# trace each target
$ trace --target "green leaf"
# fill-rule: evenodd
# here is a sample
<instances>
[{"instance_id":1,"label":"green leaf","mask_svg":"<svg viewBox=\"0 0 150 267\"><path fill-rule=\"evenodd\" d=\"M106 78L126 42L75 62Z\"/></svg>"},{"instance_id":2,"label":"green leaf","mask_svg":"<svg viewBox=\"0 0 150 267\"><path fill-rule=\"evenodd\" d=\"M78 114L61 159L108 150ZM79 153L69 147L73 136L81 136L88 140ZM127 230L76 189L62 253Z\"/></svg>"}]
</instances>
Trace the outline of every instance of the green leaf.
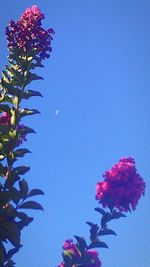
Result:
<instances>
[{"instance_id":1,"label":"green leaf","mask_svg":"<svg viewBox=\"0 0 150 267\"><path fill-rule=\"evenodd\" d=\"M95 240L97 240L99 228L100 227L96 224L94 224L90 222L87 222L87 224L91 227L90 232L90 238L93 243Z\"/></svg>"},{"instance_id":2,"label":"green leaf","mask_svg":"<svg viewBox=\"0 0 150 267\"><path fill-rule=\"evenodd\" d=\"M102 214L103 216L105 213L104 209L98 207L94 209L96 210L94 211L96 211Z\"/></svg>"},{"instance_id":3,"label":"green leaf","mask_svg":"<svg viewBox=\"0 0 150 267\"><path fill-rule=\"evenodd\" d=\"M28 202L24 202L20 207L19 205L19 209L34 209L43 210L43 207L38 203L34 201L26 201Z\"/></svg>"},{"instance_id":4,"label":"green leaf","mask_svg":"<svg viewBox=\"0 0 150 267\"><path fill-rule=\"evenodd\" d=\"M24 98L22 99L29 99L29 98L34 96L38 96L42 97L42 95L39 91L29 90L25 92L24 92L22 97Z\"/></svg>"},{"instance_id":5,"label":"green leaf","mask_svg":"<svg viewBox=\"0 0 150 267\"><path fill-rule=\"evenodd\" d=\"M102 229L104 230L100 230L98 234L98 235L102 236L103 235L117 235L113 230L109 229Z\"/></svg>"},{"instance_id":6,"label":"green leaf","mask_svg":"<svg viewBox=\"0 0 150 267\"><path fill-rule=\"evenodd\" d=\"M26 85L31 83L32 81L39 80L43 80L43 78L42 77L37 75L30 72L29 71L26 79Z\"/></svg>"},{"instance_id":7,"label":"green leaf","mask_svg":"<svg viewBox=\"0 0 150 267\"><path fill-rule=\"evenodd\" d=\"M38 195L44 195L44 192L42 190L38 189L33 189L29 192L28 197L30 197Z\"/></svg>"},{"instance_id":8,"label":"green leaf","mask_svg":"<svg viewBox=\"0 0 150 267\"><path fill-rule=\"evenodd\" d=\"M26 135L30 133L36 133L33 129L26 126L25 126L19 131L21 135Z\"/></svg>"},{"instance_id":9,"label":"green leaf","mask_svg":"<svg viewBox=\"0 0 150 267\"><path fill-rule=\"evenodd\" d=\"M92 229L92 227L99 228L98 225L91 222L86 222Z\"/></svg>"},{"instance_id":10,"label":"green leaf","mask_svg":"<svg viewBox=\"0 0 150 267\"><path fill-rule=\"evenodd\" d=\"M19 224L19 226L22 230L24 227L25 226L26 226L33 221L33 218L32 217L28 217L24 212L16 212L16 217L20 219Z\"/></svg>"},{"instance_id":11,"label":"green leaf","mask_svg":"<svg viewBox=\"0 0 150 267\"><path fill-rule=\"evenodd\" d=\"M10 78L8 74L5 70L2 70L2 72L3 78L6 83L10 83Z\"/></svg>"},{"instance_id":12,"label":"green leaf","mask_svg":"<svg viewBox=\"0 0 150 267\"><path fill-rule=\"evenodd\" d=\"M7 254L7 260L9 260L12 256L18 252L21 246L19 246L15 248L9 250ZM8 265L8 264L5 266L15 266L13 265Z\"/></svg>"},{"instance_id":13,"label":"green leaf","mask_svg":"<svg viewBox=\"0 0 150 267\"><path fill-rule=\"evenodd\" d=\"M3 153L6 155L8 155L13 148L14 146L14 140L13 140L7 135L2 137L0 135L0 140L3 144Z\"/></svg>"},{"instance_id":14,"label":"green leaf","mask_svg":"<svg viewBox=\"0 0 150 267\"><path fill-rule=\"evenodd\" d=\"M24 180L19 181L20 192L23 199L25 199L26 198L28 194L28 190L29 190L27 182L23 179Z\"/></svg>"},{"instance_id":15,"label":"green leaf","mask_svg":"<svg viewBox=\"0 0 150 267\"><path fill-rule=\"evenodd\" d=\"M40 113L37 109L31 109L23 108L25 109L21 109L20 114L20 118L24 117L25 116L37 114L41 114Z\"/></svg>"},{"instance_id":16,"label":"green leaf","mask_svg":"<svg viewBox=\"0 0 150 267\"><path fill-rule=\"evenodd\" d=\"M24 157L25 154L30 153L32 152L27 149L18 149L14 151L14 156L17 157Z\"/></svg>"},{"instance_id":17,"label":"green leaf","mask_svg":"<svg viewBox=\"0 0 150 267\"><path fill-rule=\"evenodd\" d=\"M17 131L16 130L13 130L9 131L9 136L11 139L15 139L16 137Z\"/></svg>"},{"instance_id":18,"label":"green leaf","mask_svg":"<svg viewBox=\"0 0 150 267\"><path fill-rule=\"evenodd\" d=\"M15 182L20 180L21 178L13 169L11 172L11 175L9 176L5 182L4 186L5 188L9 188L12 187Z\"/></svg>"},{"instance_id":19,"label":"green leaf","mask_svg":"<svg viewBox=\"0 0 150 267\"><path fill-rule=\"evenodd\" d=\"M32 217L28 217L26 221L22 221L18 222L19 228L22 230L24 227L29 225L33 220L33 218Z\"/></svg>"},{"instance_id":20,"label":"green leaf","mask_svg":"<svg viewBox=\"0 0 150 267\"><path fill-rule=\"evenodd\" d=\"M27 221L28 216L23 212L16 212L16 217L18 217L20 219L25 221L26 219Z\"/></svg>"},{"instance_id":21,"label":"green leaf","mask_svg":"<svg viewBox=\"0 0 150 267\"><path fill-rule=\"evenodd\" d=\"M7 236L7 238L15 247L18 246L16 247L20 246L20 230L17 224L18 223L10 222L5 222L5 225L4 223L3 228L5 228Z\"/></svg>"},{"instance_id":22,"label":"green leaf","mask_svg":"<svg viewBox=\"0 0 150 267\"><path fill-rule=\"evenodd\" d=\"M85 239L82 237L81 237L74 235L74 236L76 239L78 243L77 242L77 246L79 250L79 252L83 253L85 249L86 247L87 249L87 245Z\"/></svg>"},{"instance_id":23,"label":"green leaf","mask_svg":"<svg viewBox=\"0 0 150 267\"><path fill-rule=\"evenodd\" d=\"M13 86L12 83L8 83L3 80L3 79L2 77L1 82L2 87L6 89L8 94L10 94L14 96L19 96L20 94L20 90Z\"/></svg>"},{"instance_id":24,"label":"green leaf","mask_svg":"<svg viewBox=\"0 0 150 267\"><path fill-rule=\"evenodd\" d=\"M5 102L12 103L13 97L13 96L3 94L0 98L0 102Z\"/></svg>"},{"instance_id":25,"label":"green leaf","mask_svg":"<svg viewBox=\"0 0 150 267\"><path fill-rule=\"evenodd\" d=\"M12 78L12 79L16 80L20 83L22 84L24 81L24 77L20 69L17 69L17 65L13 67L13 66L10 67L6 65L5 67L8 73Z\"/></svg>"},{"instance_id":26,"label":"green leaf","mask_svg":"<svg viewBox=\"0 0 150 267\"><path fill-rule=\"evenodd\" d=\"M104 248L108 248L107 244L105 242L99 241L95 241L97 242L93 242L89 245L88 249L93 248L103 247Z\"/></svg>"},{"instance_id":27,"label":"green leaf","mask_svg":"<svg viewBox=\"0 0 150 267\"><path fill-rule=\"evenodd\" d=\"M101 220L101 225L104 229L106 224L106 223L111 220L111 214L107 212L103 215L103 216Z\"/></svg>"},{"instance_id":28,"label":"green leaf","mask_svg":"<svg viewBox=\"0 0 150 267\"><path fill-rule=\"evenodd\" d=\"M106 227L103 227L107 224L106 223L114 219L119 219L121 217L126 217L126 215L120 212L118 212L114 210L112 213L108 213L106 212L103 216L101 220L101 225L104 229Z\"/></svg>"},{"instance_id":29,"label":"green leaf","mask_svg":"<svg viewBox=\"0 0 150 267\"><path fill-rule=\"evenodd\" d=\"M28 77L31 81L36 80L41 80L42 79L43 81L43 77L36 75L38 74L29 73L31 72L27 73L30 75Z\"/></svg>"},{"instance_id":30,"label":"green leaf","mask_svg":"<svg viewBox=\"0 0 150 267\"><path fill-rule=\"evenodd\" d=\"M11 186L17 181L21 179L20 175L23 175L30 170L30 167L26 166L19 166L21 167L17 167L13 169L12 169L11 173L9 177L6 181L5 183L6 189L7 187L9 188Z\"/></svg>"},{"instance_id":31,"label":"green leaf","mask_svg":"<svg viewBox=\"0 0 150 267\"><path fill-rule=\"evenodd\" d=\"M29 171L30 169L30 167L28 166L21 166L14 168L13 171L14 172L19 175L23 175Z\"/></svg>"},{"instance_id":32,"label":"green leaf","mask_svg":"<svg viewBox=\"0 0 150 267\"><path fill-rule=\"evenodd\" d=\"M12 186L11 186L10 190L12 199L15 204L17 205L21 199L21 195L19 190Z\"/></svg>"},{"instance_id":33,"label":"green leaf","mask_svg":"<svg viewBox=\"0 0 150 267\"><path fill-rule=\"evenodd\" d=\"M12 73L12 71L13 67L11 66L10 68L7 64L5 67L7 71L7 74L12 77L15 75Z\"/></svg>"},{"instance_id":34,"label":"green leaf","mask_svg":"<svg viewBox=\"0 0 150 267\"><path fill-rule=\"evenodd\" d=\"M117 211L113 212L111 216L111 220L114 219L119 219L121 217L126 217L126 215L120 212L115 212Z\"/></svg>"}]
</instances>

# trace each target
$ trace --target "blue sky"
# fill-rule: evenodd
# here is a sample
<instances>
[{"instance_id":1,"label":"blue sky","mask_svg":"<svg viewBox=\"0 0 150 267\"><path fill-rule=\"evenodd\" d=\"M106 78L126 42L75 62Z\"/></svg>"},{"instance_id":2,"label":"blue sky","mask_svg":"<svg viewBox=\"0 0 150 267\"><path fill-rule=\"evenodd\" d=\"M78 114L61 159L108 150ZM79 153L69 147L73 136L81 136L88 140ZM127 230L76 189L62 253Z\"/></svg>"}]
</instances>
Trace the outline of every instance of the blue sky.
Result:
<instances>
[{"instance_id":1,"label":"blue sky","mask_svg":"<svg viewBox=\"0 0 150 267\"><path fill-rule=\"evenodd\" d=\"M150 74L150 2L145 0L104 0L46 0L32 1L27 0L17 1L6 0L1 2L0 17L1 25L0 29L1 39L0 48L1 52L0 63L1 70L6 63L7 52L5 34L5 27L10 19L17 20L26 7L30 7L34 4L38 5L45 14L44 27L53 27L56 32L53 43L53 50L51 58L45 62L45 69L36 71L46 79L33 84L30 89L40 89L44 97L40 99L36 98L29 103L31 107L40 109L42 115L29 118L26 122L28 126L33 126L38 133L28 137L28 143L23 144L34 152L23 159L23 163L31 166L31 171L26 178L31 188L39 187L45 191L45 196L36 198L44 206L45 212L31 212L36 220L24 230L22 238L23 247L15 258L18 267L41 267L56 266L61 260L61 248L65 239L72 238L74 234L84 236L88 239L88 227L84 221L99 222L99 215L93 210L97 205L95 198L95 184L102 179L102 174L123 156L133 156L136 160L137 169L146 182L146 196L142 198L136 211L124 219L120 219L112 224L112 228L118 233L118 237L108 237L104 239L109 244L110 250L100 249L100 256L104 267L150 267L149 249L150 245L149 210L150 198L149 200L150 186L149 177L150 137ZM57 116L55 110L59 110Z\"/></svg>"}]
</instances>

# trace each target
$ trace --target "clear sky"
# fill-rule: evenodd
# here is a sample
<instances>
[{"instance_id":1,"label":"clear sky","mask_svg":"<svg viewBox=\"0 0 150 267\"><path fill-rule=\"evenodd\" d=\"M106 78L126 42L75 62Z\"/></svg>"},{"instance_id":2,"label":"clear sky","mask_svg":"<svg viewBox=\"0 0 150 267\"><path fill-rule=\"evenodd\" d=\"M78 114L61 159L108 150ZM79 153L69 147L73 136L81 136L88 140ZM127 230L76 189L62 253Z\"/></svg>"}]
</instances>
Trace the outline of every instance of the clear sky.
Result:
<instances>
[{"instance_id":1,"label":"clear sky","mask_svg":"<svg viewBox=\"0 0 150 267\"><path fill-rule=\"evenodd\" d=\"M23 163L31 166L31 171L26 177L31 188L39 187L45 191L45 196L36 198L44 206L45 212L31 212L35 219L33 223L23 231L22 241L23 247L15 258L17 267L55 267L61 260L61 248L65 239L72 238L74 234L88 237L88 227L84 221L99 222L99 215L93 210L97 205L95 198L95 184L102 179L102 174L123 156L131 156L135 158L138 171L147 183L146 196L142 198L136 211L126 218L114 222L111 227L118 233L117 237L107 237L103 239L109 246L110 250L102 249L99 252L104 267L150 267L149 249L150 245L150 229L149 225L150 217L149 209L150 205L150 166L149 162L150 158L150 0L34 0L6 0L1 2L0 17L0 32L1 37L0 48L0 64L1 70L6 63L7 52L5 34L5 27L10 19L17 20L25 8L35 4L39 6L46 16L44 23L45 28L53 27L56 32L53 43L53 52L50 60L45 61L45 69L38 70L45 80L33 84L30 89L40 89L44 98L31 101L30 106L41 110L42 115L28 118L26 124L35 128L37 135L28 136L28 143L23 144L34 152L23 159Z\"/></svg>"}]
</instances>

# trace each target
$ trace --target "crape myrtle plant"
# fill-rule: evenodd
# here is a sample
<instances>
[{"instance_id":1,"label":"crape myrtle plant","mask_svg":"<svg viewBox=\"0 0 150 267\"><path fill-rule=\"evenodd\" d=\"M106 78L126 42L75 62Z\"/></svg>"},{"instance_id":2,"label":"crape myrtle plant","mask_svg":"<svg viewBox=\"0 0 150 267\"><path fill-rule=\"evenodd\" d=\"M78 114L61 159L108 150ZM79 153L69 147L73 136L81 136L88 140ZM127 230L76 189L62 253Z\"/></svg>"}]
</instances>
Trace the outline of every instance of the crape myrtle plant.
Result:
<instances>
[{"instance_id":1,"label":"crape myrtle plant","mask_svg":"<svg viewBox=\"0 0 150 267\"><path fill-rule=\"evenodd\" d=\"M30 217L23 210L32 209L43 209L39 203L33 201L31 197L41 194L44 194L42 190L38 189L29 189L27 180L22 177L31 169L27 166L21 166L17 163L19 158L23 157L30 152L27 148L24 148L25 141L27 141L27 135L31 133L35 133L34 129L26 125L22 122L24 117L31 115L37 114L40 112L35 109L30 109L22 106L22 101L28 100L34 96L42 96L40 92L31 89L30 86L31 82L42 78L34 73L34 70L38 67L44 67L42 61L50 56L52 35L55 32L51 28L47 30L41 27L41 22L44 18L44 15L37 6L33 6L27 9L16 23L12 19L6 28L6 35L9 53L8 58L8 64L2 72L2 77L0 81L0 166L0 245L0 266L10 267L15 265L11 257L22 247L20 239L22 229L30 223L34 219Z\"/></svg>"},{"instance_id":2,"label":"crape myrtle plant","mask_svg":"<svg viewBox=\"0 0 150 267\"><path fill-rule=\"evenodd\" d=\"M101 215L100 224L96 224L92 222L88 221L87 223L90 228L90 232L89 243L81 236L74 236L76 240L75 242L71 239L66 240L63 246L62 261L57 267L75 267L79 266L88 267L101 267L102 265L99 255L96 249L99 248L108 248L107 244L100 239L106 235L116 235L115 231L111 229L108 225L110 221L121 218L122 217L126 217L125 213L130 212L135 210L137 205L140 198L145 192L145 183L143 179L137 171L135 164L135 160L131 157L126 158L121 158L118 163L111 168L103 174L104 180L97 183L96 188L96 194L95 198L98 200L99 206L94 209Z\"/></svg>"},{"instance_id":3,"label":"crape myrtle plant","mask_svg":"<svg viewBox=\"0 0 150 267\"><path fill-rule=\"evenodd\" d=\"M21 166L17 164L19 158L24 157L26 153L31 153L28 149L24 148L25 141L27 141L27 135L35 132L32 128L22 123L23 118L30 115L38 114L40 112L35 109L30 109L22 106L22 100L28 100L34 96L41 96L41 93L30 88L31 81L43 79L34 73L35 67L43 67L42 61L50 56L52 36L55 30L51 29L46 30L41 27L41 21L45 18L38 7L34 5L26 10L17 22L11 20L6 28L6 35L8 43L9 56L8 57L8 64L2 72L2 77L0 83L0 166L0 175L1 179L0 184L0 266L5 267L16 266L12 259L13 255L18 252L22 245L20 239L22 229L30 223L33 219L24 212L24 209L43 209L40 204L32 200L35 195L44 194L42 190L38 189L29 190L27 181L23 178L30 168L26 166ZM84 237L75 235L75 241L72 239L67 239L63 246L62 260L58 267L101 267L102 264L97 249L102 248L108 248L107 244L101 240L102 236L107 235L117 235L108 225L110 221L126 216L125 213L135 210L139 200L145 191L145 184L142 178L138 173L135 166L135 160L130 157L126 158L121 158L117 164L103 174L104 180L96 184L96 199L99 205L95 210L101 215L100 224L96 224L89 221L87 223L90 228L90 234L89 241L86 241Z\"/></svg>"}]
</instances>

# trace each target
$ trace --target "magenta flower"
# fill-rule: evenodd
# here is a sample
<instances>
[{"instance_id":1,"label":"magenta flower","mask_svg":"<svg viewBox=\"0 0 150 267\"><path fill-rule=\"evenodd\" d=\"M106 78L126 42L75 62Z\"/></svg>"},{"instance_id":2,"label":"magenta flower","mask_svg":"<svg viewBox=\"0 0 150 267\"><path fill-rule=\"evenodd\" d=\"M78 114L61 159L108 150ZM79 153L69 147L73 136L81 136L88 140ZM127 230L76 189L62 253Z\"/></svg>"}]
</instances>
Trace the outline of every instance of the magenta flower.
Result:
<instances>
[{"instance_id":1,"label":"magenta flower","mask_svg":"<svg viewBox=\"0 0 150 267\"><path fill-rule=\"evenodd\" d=\"M118 163L113 166L110 170L106 171L104 175L103 174L104 180L103 182L99 182L96 186L96 199L99 200L103 207L115 207L120 211L126 211L131 210L129 209L135 210L136 207L141 196L142 195L144 195L146 186L144 181L142 177L138 174L135 165L135 161L133 158L129 157L130 158L121 158Z\"/></svg>"},{"instance_id":2,"label":"magenta flower","mask_svg":"<svg viewBox=\"0 0 150 267\"><path fill-rule=\"evenodd\" d=\"M11 121L11 115L9 113L5 112L4 111L0 117L0 126L3 125L10 125Z\"/></svg>"},{"instance_id":3,"label":"magenta flower","mask_svg":"<svg viewBox=\"0 0 150 267\"><path fill-rule=\"evenodd\" d=\"M98 251L85 249L84 254L81 254L78 248L77 249L77 245L73 243L73 240L69 239L67 240L66 240L63 246L64 252L66 252L66 251L73 255L73 259L72 266L78 266L78 262L80 266L82 266L81 263L83 260L83 266L86 267L101 267L101 262L98 257L99 255ZM66 263L62 262L57 266L60 267L64 267Z\"/></svg>"},{"instance_id":4,"label":"magenta flower","mask_svg":"<svg viewBox=\"0 0 150 267\"><path fill-rule=\"evenodd\" d=\"M76 244L74 244L72 239L67 239L69 240L66 240L63 246L63 249L68 251L69 252L73 253L76 257L80 257L79 250L77 248Z\"/></svg>"},{"instance_id":5,"label":"magenta flower","mask_svg":"<svg viewBox=\"0 0 150 267\"><path fill-rule=\"evenodd\" d=\"M36 5L34 5L30 8L27 8L26 10L17 22L15 22L11 20L6 28L6 35L8 43L8 48L11 52L12 51L17 48L23 53L27 53L31 51L32 51L36 52L36 56L38 56L39 60L42 60L49 57L52 50L51 46L52 34L54 34L54 30L51 28L47 30L43 29L41 26L41 22L44 18L44 15Z\"/></svg>"},{"instance_id":6,"label":"magenta flower","mask_svg":"<svg viewBox=\"0 0 150 267\"><path fill-rule=\"evenodd\" d=\"M86 255L87 255L91 257L91 264L86 265L86 267L101 267L101 262L98 256L99 256L99 253L97 251L93 250L88 250L86 251Z\"/></svg>"}]
</instances>

